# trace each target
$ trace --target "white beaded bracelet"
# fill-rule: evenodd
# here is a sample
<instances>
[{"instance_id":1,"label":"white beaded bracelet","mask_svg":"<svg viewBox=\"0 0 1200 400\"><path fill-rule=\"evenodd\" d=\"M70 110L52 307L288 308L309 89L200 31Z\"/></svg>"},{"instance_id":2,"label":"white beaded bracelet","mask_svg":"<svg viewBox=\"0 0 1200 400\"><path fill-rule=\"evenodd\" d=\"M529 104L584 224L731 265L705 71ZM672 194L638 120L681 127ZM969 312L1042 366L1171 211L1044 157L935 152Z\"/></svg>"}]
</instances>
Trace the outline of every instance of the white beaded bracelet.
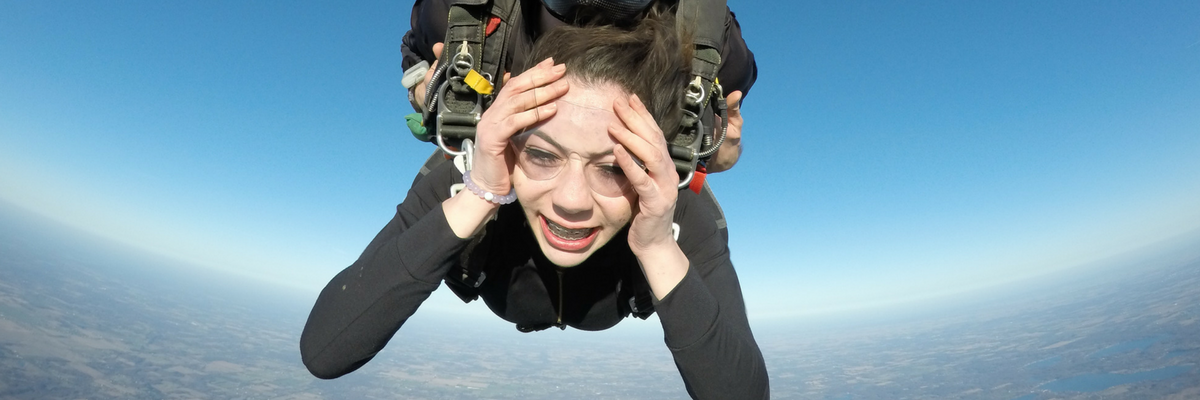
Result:
<instances>
[{"instance_id":1,"label":"white beaded bracelet","mask_svg":"<svg viewBox=\"0 0 1200 400\"><path fill-rule=\"evenodd\" d=\"M517 198L515 193L515 189L510 187L509 193L505 195L498 195L484 190L475 184L471 179L471 171L468 171L463 174L463 180L466 187L473 193L485 200L501 205L509 204L515 202Z\"/></svg>"}]
</instances>

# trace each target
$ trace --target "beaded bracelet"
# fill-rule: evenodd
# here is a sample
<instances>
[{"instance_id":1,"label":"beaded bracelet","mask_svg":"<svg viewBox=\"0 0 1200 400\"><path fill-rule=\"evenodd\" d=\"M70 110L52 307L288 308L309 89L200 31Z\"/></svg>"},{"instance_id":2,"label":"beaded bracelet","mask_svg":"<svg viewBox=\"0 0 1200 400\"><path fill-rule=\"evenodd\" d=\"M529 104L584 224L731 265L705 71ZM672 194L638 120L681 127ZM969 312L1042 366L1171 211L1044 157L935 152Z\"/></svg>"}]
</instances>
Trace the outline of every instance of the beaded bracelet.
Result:
<instances>
[{"instance_id":1,"label":"beaded bracelet","mask_svg":"<svg viewBox=\"0 0 1200 400\"><path fill-rule=\"evenodd\" d=\"M497 195L484 190L474 183L470 176L472 171L468 171L463 174L463 180L466 187L473 193L485 200L501 205L509 204L515 202L517 198L514 188L510 188L509 194L503 195Z\"/></svg>"}]
</instances>

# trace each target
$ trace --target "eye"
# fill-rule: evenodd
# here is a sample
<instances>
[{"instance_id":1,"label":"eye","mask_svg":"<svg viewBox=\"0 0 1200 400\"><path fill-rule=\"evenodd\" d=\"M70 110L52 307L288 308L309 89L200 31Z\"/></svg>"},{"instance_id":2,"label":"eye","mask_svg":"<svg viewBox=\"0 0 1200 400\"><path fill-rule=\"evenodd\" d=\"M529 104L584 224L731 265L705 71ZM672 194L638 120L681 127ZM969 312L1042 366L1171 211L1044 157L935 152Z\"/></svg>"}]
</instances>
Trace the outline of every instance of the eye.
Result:
<instances>
[{"instance_id":1,"label":"eye","mask_svg":"<svg viewBox=\"0 0 1200 400\"><path fill-rule=\"evenodd\" d=\"M615 164L610 164L606 165L597 165L597 169L603 174L614 178L618 177L622 178L625 177L625 173L623 172L622 168Z\"/></svg>"},{"instance_id":2,"label":"eye","mask_svg":"<svg viewBox=\"0 0 1200 400\"><path fill-rule=\"evenodd\" d=\"M560 157L552 153L532 147L527 147L523 152L530 161L536 165L547 167L552 167L557 166L560 161Z\"/></svg>"},{"instance_id":3,"label":"eye","mask_svg":"<svg viewBox=\"0 0 1200 400\"><path fill-rule=\"evenodd\" d=\"M592 187L596 192L606 196L616 196L623 192L628 184L628 179L622 169L618 166L614 164L601 164L592 166L590 176Z\"/></svg>"}]
</instances>

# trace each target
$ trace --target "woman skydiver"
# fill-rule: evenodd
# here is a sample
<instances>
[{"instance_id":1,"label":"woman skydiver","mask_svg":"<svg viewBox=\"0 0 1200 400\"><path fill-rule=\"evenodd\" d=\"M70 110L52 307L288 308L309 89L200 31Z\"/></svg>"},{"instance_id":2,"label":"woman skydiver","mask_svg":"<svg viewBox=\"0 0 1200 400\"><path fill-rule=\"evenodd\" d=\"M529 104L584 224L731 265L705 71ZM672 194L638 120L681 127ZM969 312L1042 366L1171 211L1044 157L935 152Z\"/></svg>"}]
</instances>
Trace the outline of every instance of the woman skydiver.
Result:
<instances>
[{"instance_id":1,"label":"woman skydiver","mask_svg":"<svg viewBox=\"0 0 1200 400\"><path fill-rule=\"evenodd\" d=\"M331 380L359 368L377 354L443 280L466 302L481 297L492 311L525 333L555 326L591 330L608 329L631 314L646 317L651 310L633 300L645 287L653 310L658 313L667 344L691 397L708 399L769 398L767 370L747 320L739 283L729 256L726 230L717 224L719 209L712 198L676 188L680 179L667 152L667 136L677 131L682 117L680 89L688 82L691 59L668 13L647 18L630 30L612 27L560 27L542 36L530 56L542 62L508 81L480 121L473 153L461 171L447 161L416 181L392 221L376 236L359 259L332 279L318 297L299 342L304 363L315 376ZM460 182L467 187L452 195L448 188ZM472 269L480 272L481 280L466 277Z\"/></svg>"}]
</instances>

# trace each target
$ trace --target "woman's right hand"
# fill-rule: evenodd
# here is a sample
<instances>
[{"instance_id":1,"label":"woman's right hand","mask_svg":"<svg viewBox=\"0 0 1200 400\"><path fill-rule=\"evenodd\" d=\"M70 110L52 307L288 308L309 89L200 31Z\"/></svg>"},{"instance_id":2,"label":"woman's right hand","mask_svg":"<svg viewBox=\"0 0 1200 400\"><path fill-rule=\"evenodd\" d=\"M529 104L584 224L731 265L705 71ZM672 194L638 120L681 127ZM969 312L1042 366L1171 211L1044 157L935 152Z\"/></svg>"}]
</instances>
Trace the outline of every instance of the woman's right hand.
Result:
<instances>
[{"instance_id":1,"label":"woman's right hand","mask_svg":"<svg viewBox=\"0 0 1200 400\"><path fill-rule=\"evenodd\" d=\"M569 86L567 81L560 79L565 75L566 64L555 65L552 59L547 59L532 68L509 80L498 94L492 105L483 115L477 127L475 147L471 176L473 182L484 190L499 195L508 194L512 187L510 176L516 161L516 156L509 147L510 139L516 134L553 116L557 110L554 100L565 94Z\"/></svg>"}]
</instances>

